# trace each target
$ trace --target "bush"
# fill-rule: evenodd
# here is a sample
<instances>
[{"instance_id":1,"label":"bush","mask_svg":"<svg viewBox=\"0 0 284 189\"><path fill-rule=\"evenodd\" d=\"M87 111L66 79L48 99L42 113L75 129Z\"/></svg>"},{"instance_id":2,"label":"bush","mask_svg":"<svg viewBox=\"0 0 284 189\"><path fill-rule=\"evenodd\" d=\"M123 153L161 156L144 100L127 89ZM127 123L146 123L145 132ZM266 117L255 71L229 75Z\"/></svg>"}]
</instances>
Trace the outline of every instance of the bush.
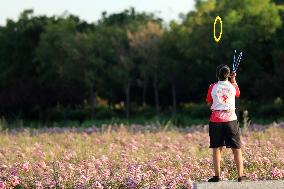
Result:
<instances>
[{"instance_id":1,"label":"bush","mask_svg":"<svg viewBox=\"0 0 284 189\"><path fill-rule=\"evenodd\" d=\"M273 104L267 104L269 105L264 105L260 107L259 108L257 112L260 116L266 116L277 117L282 116L284 112L283 109L284 108L283 105Z\"/></svg>"},{"instance_id":2,"label":"bush","mask_svg":"<svg viewBox=\"0 0 284 189\"><path fill-rule=\"evenodd\" d=\"M208 118L210 115L210 108L207 104L201 103L203 104L198 104L191 103L187 104L183 104L183 112L185 112L187 116L191 117L192 118Z\"/></svg>"},{"instance_id":3,"label":"bush","mask_svg":"<svg viewBox=\"0 0 284 189\"><path fill-rule=\"evenodd\" d=\"M96 119L103 119L110 118L114 116L115 116L115 115L114 111L109 108L105 107L99 107L95 109L95 114L94 114Z\"/></svg>"},{"instance_id":4,"label":"bush","mask_svg":"<svg viewBox=\"0 0 284 189\"><path fill-rule=\"evenodd\" d=\"M251 118L256 119L265 119L276 120L279 118L284 116L284 107L282 103L279 99L276 99L275 101L268 104L264 104L255 102L248 101L250 102L244 101L241 104L241 111L243 111L246 109L248 110Z\"/></svg>"}]
</instances>

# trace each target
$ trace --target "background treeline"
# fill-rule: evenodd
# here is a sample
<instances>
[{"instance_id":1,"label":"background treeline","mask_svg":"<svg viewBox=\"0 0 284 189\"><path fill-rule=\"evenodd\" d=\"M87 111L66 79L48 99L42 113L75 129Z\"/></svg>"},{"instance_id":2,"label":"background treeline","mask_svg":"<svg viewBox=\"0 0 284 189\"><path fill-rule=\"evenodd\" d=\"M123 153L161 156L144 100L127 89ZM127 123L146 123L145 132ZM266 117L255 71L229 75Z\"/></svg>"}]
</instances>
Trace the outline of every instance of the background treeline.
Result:
<instances>
[{"instance_id":1,"label":"background treeline","mask_svg":"<svg viewBox=\"0 0 284 189\"><path fill-rule=\"evenodd\" d=\"M39 120L63 119L94 119L136 115L160 115L168 113L172 115L182 112L189 116L196 117L206 117L209 113L207 105L203 104L209 84L215 81L215 67L219 64L224 63L231 66L232 62L233 50L243 51L244 56L239 69L238 79L242 94L241 109L249 109L253 115L260 117L264 115L276 117L284 115L282 99L284 95L284 6L281 1L259 0L216 0L200 1L196 0L196 9L182 16L182 21L178 23L173 21L167 24L153 14L137 12L131 8L120 13L110 15L104 12L100 20L95 23L88 23L73 15L54 16L50 17L33 15L33 10L26 10L22 12L18 20L7 20L6 26L0 26L0 113L3 117ZM213 26L214 20L217 15L221 16L223 21L223 35L220 43L215 43L213 37Z\"/></svg>"}]
</instances>

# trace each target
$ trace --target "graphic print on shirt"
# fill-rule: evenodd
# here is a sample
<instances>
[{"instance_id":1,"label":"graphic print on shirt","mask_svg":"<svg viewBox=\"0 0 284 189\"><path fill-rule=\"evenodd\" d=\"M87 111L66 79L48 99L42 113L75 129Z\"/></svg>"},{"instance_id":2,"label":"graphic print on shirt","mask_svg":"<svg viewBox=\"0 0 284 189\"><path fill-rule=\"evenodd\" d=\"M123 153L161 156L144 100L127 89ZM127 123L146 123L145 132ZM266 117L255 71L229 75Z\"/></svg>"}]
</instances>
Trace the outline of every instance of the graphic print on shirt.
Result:
<instances>
[{"instance_id":1,"label":"graphic print on shirt","mask_svg":"<svg viewBox=\"0 0 284 189\"><path fill-rule=\"evenodd\" d=\"M235 111L235 97L239 97L240 95L240 91L237 84L235 83L231 83L228 81L217 81L219 82L213 84L209 87L207 95L206 100L207 103L211 104L211 108L212 112L210 119L211 122L224 122L236 120L237 118Z\"/></svg>"},{"instance_id":2,"label":"graphic print on shirt","mask_svg":"<svg viewBox=\"0 0 284 189\"><path fill-rule=\"evenodd\" d=\"M224 104L228 104L229 102L229 96L232 96L233 94L233 92L229 89L231 88L221 88L221 87L217 89L216 93L218 100L218 101Z\"/></svg>"},{"instance_id":3,"label":"graphic print on shirt","mask_svg":"<svg viewBox=\"0 0 284 189\"><path fill-rule=\"evenodd\" d=\"M221 97L223 98L223 102L226 103L227 103L228 96L224 95Z\"/></svg>"}]
</instances>

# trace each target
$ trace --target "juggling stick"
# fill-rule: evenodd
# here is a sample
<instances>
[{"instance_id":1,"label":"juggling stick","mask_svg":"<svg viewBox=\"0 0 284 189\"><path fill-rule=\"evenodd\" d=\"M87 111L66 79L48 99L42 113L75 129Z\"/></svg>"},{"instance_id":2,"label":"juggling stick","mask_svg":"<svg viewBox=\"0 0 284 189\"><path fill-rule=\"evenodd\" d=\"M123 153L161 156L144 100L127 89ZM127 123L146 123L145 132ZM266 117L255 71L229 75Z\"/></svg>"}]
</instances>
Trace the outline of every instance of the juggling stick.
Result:
<instances>
[{"instance_id":1,"label":"juggling stick","mask_svg":"<svg viewBox=\"0 0 284 189\"><path fill-rule=\"evenodd\" d=\"M232 70L235 74L239 66L240 62L242 58L242 54L243 54L241 51L239 55L236 60L237 51L235 49L233 59L233 70Z\"/></svg>"}]
</instances>

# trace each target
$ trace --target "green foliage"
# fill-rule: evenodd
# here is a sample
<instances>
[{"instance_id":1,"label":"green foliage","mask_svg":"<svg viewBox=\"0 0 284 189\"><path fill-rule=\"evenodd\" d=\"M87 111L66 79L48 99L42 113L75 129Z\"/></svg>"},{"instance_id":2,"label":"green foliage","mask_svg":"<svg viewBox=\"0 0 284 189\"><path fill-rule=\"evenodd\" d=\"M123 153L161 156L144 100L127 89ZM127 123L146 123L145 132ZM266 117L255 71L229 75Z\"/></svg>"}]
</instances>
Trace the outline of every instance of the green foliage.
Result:
<instances>
[{"instance_id":1,"label":"green foliage","mask_svg":"<svg viewBox=\"0 0 284 189\"><path fill-rule=\"evenodd\" d=\"M98 22L89 24L73 15L67 15L60 17L34 16L32 10L25 10L16 21L8 20L6 25L0 28L0 111L3 116L7 116L13 119L23 118L44 120L49 119L102 119L110 117L122 116L124 109L127 116L136 116L141 106L145 111L139 112L147 117L153 117L153 108L154 104L158 114L176 117L177 122L187 123L186 118L178 115L185 103L192 102L184 111L186 117L201 119L209 115L209 108L205 105L200 105L204 100L209 84L215 82L215 68L218 64L225 63L231 66L233 50L244 51L244 57L239 69L238 80L242 95L242 99L257 106L257 102L263 102L262 108L249 110L253 116L268 115L283 116L282 106L271 103L276 97L283 98L284 90L283 64L284 56L284 28L282 23L284 19L284 11L281 1L259 0L206 0L196 2L196 9L185 15L180 23L172 21L169 25L163 24L162 20L151 14L137 12L132 8L119 13L109 15L105 12ZM223 34L220 44L213 41L213 27L214 19L218 15L223 19ZM115 110L109 107L124 102L123 109ZM102 109L98 99L104 99L105 105ZM249 103L245 106L254 107ZM56 108L60 103L61 109Z\"/></svg>"}]
</instances>

